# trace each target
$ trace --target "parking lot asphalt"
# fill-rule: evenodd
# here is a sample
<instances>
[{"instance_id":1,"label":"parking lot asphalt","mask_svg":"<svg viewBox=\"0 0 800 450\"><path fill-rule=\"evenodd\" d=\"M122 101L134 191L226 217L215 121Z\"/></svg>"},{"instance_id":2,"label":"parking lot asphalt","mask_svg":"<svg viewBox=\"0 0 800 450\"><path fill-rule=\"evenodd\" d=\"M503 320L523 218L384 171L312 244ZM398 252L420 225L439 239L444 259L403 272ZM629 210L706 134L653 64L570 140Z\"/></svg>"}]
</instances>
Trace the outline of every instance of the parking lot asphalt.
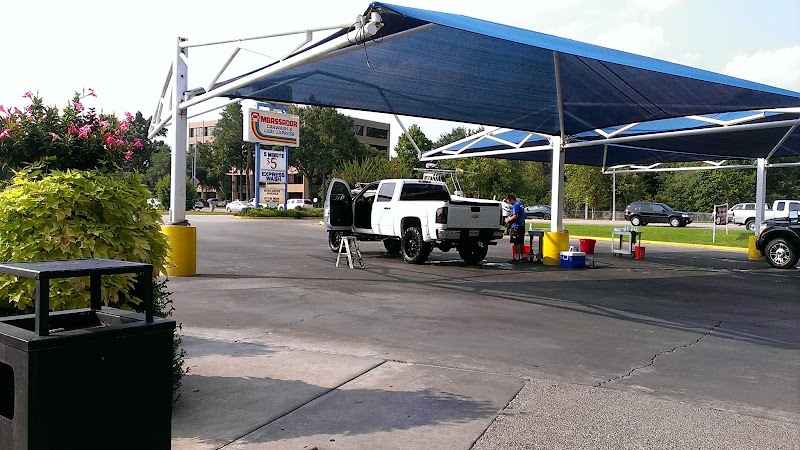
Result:
<instances>
[{"instance_id":1,"label":"parking lot asphalt","mask_svg":"<svg viewBox=\"0 0 800 450\"><path fill-rule=\"evenodd\" d=\"M190 369L173 412L173 448L712 448L799 448L800 436L800 270L778 271L761 261L746 261L747 253L648 245L645 260L611 256L609 242L597 242L594 269L565 269L534 264L511 265L508 240L490 248L485 264L465 267L455 252L434 252L427 265L409 265L385 252L381 243L360 242L365 269L335 268L336 254L329 251L323 226L311 220L243 220L224 215L188 217L197 230L197 277L172 277L169 281Z\"/></svg>"}]
</instances>

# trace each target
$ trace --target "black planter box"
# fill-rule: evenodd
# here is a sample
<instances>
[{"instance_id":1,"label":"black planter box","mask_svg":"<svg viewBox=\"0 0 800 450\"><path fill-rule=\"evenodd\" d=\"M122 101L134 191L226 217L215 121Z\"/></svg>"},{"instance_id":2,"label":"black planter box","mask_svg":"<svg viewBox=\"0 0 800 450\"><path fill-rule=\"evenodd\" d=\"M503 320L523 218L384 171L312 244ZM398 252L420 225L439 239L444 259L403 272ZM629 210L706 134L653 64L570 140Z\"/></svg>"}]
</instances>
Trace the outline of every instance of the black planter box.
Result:
<instances>
[{"instance_id":1,"label":"black planter box","mask_svg":"<svg viewBox=\"0 0 800 450\"><path fill-rule=\"evenodd\" d=\"M0 272L35 279L37 284L36 313L28 315L0 318L0 449L166 449L170 448L172 394L171 390L172 346L175 321L152 317L152 265L112 260L76 260L0 264ZM100 275L137 272L139 297L145 301L146 314L100 307ZM47 313L49 279L90 275L92 299L90 308Z\"/></svg>"}]
</instances>

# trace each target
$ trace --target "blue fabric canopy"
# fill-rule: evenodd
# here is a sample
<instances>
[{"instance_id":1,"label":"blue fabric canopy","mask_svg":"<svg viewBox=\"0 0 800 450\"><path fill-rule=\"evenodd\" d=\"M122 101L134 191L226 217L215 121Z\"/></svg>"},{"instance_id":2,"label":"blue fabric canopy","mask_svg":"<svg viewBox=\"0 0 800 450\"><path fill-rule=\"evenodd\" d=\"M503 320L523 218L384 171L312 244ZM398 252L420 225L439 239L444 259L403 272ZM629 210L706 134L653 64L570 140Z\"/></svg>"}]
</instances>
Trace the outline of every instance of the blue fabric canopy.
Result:
<instances>
[{"instance_id":1,"label":"blue fabric canopy","mask_svg":"<svg viewBox=\"0 0 800 450\"><path fill-rule=\"evenodd\" d=\"M616 132L618 138L643 138L629 140L624 143L605 143L603 134L594 131L581 133L571 138L570 144L596 142L596 144L577 148L566 147L565 163L599 166L606 166L732 159L751 160L758 157L800 157L800 128L789 133L791 127L781 127L728 132L724 133L666 137L658 139L643 139L655 133L672 132L690 130L708 130L720 127L709 124L709 120L729 121L752 116L755 112L737 112L708 115L695 118L675 118L643 123L622 130L619 126L599 130L606 135ZM481 156L518 160L548 162L552 160L551 150L536 149L549 145L548 139L520 130L508 130L492 133L493 138L477 135L429 153L433 158L444 155ZM747 124L759 124L800 119L800 114L776 113L761 113L761 118L749 120ZM517 148L518 152L495 155L478 155L485 152L503 150Z\"/></svg>"},{"instance_id":2,"label":"blue fabric canopy","mask_svg":"<svg viewBox=\"0 0 800 450\"><path fill-rule=\"evenodd\" d=\"M230 97L344 108L479 124L557 135L561 134L556 87L560 79L563 102L564 134L579 140L592 138L584 133L635 122L649 122L694 115L800 106L800 93L790 91L698 69L469 17L373 2L365 13L380 12L384 26L366 45L355 44L308 63L259 79L224 95ZM785 135L787 127L722 137L719 133L702 140L674 140L638 146L631 142L614 150L622 160L674 159L668 152L686 152L747 158L758 157L764 152L728 144L761 141L761 136ZM579 157L598 152L585 147L568 152L567 161L599 165L596 157ZM797 155L799 136L793 135L785 142L786 154ZM324 42L348 33L342 29ZM686 124L675 122L666 125L679 129ZM531 153L523 158L540 158Z\"/></svg>"}]
</instances>

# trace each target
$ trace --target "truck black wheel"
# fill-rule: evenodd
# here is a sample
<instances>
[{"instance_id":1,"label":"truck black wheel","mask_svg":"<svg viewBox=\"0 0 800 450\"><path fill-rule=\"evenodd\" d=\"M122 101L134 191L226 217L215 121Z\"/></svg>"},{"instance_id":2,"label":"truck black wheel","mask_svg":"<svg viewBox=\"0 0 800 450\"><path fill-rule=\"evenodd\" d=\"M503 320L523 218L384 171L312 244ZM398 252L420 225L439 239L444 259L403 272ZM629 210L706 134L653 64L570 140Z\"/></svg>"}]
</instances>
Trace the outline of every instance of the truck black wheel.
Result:
<instances>
[{"instance_id":1,"label":"truck black wheel","mask_svg":"<svg viewBox=\"0 0 800 450\"><path fill-rule=\"evenodd\" d=\"M745 224L746 229L749 231L753 231L756 229L755 220L747 220L747 221Z\"/></svg>"},{"instance_id":2,"label":"truck black wheel","mask_svg":"<svg viewBox=\"0 0 800 450\"><path fill-rule=\"evenodd\" d=\"M481 241L474 242L460 243L458 249L459 256L463 259L466 264L471 265L475 265L484 260L488 252L488 243Z\"/></svg>"},{"instance_id":3,"label":"truck black wheel","mask_svg":"<svg viewBox=\"0 0 800 450\"><path fill-rule=\"evenodd\" d=\"M431 244L424 243L421 230L415 227L412 227L405 230L401 243L401 252L405 261L411 264L423 264L428 258L432 249Z\"/></svg>"},{"instance_id":4,"label":"truck black wheel","mask_svg":"<svg viewBox=\"0 0 800 450\"><path fill-rule=\"evenodd\" d=\"M400 253L401 249L401 241L398 239L384 239L383 242L385 248L387 252L391 254L395 254Z\"/></svg>"},{"instance_id":5,"label":"truck black wheel","mask_svg":"<svg viewBox=\"0 0 800 450\"><path fill-rule=\"evenodd\" d=\"M328 234L329 234L328 239L329 246L332 252L338 252L340 244L342 239L343 233L342 231L329 231Z\"/></svg>"},{"instance_id":6,"label":"truck black wheel","mask_svg":"<svg viewBox=\"0 0 800 450\"><path fill-rule=\"evenodd\" d=\"M680 219L676 217L674 217L670 219L669 223L671 227L677 227L681 226L682 223Z\"/></svg>"},{"instance_id":7,"label":"truck black wheel","mask_svg":"<svg viewBox=\"0 0 800 450\"><path fill-rule=\"evenodd\" d=\"M639 216L632 216L630 220L630 221L633 226L637 226L642 225L642 222Z\"/></svg>"},{"instance_id":8,"label":"truck black wheel","mask_svg":"<svg viewBox=\"0 0 800 450\"><path fill-rule=\"evenodd\" d=\"M791 269L796 265L800 256L799 249L793 246L791 242L783 238L776 238L769 242L765 248L765 256L768 263L775 268L784 269Z\"/></svg>"}]
</instances>

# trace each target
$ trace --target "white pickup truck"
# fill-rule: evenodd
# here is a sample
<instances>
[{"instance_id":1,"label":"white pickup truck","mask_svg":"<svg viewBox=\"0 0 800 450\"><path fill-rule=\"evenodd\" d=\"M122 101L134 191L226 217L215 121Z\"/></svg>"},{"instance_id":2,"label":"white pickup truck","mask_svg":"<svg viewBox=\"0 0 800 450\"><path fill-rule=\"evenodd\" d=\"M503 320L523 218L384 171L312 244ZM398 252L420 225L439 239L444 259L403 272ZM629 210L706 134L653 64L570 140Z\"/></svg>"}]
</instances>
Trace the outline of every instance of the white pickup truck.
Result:
<instances>
[{"instance_id":1,"label":"white pickup truck","mask_svg":"<svg viewBox=\"0 0 800 450\"><path fill-rule=\"evenodd\" d=\"M756 203L741 203L734 206L729 212L732 222L739 225L745 225L747 230L754 231L758 225L755 223L756 209ZM763 220L785 217L789 217L789 211L800 210L800 200L775 200L772 205L771 210L769 205L765 205Z\"/></svg>"},{"instance_id":2,"label":"white pickup truck","mask_svg":"<svg viewBox=\"0 0 800 450\"><path fill-rule=\"evenodd\" d=\"M329 246L332 251L338 251L342 235L354 235L361 240L382 240L387 251L391 253L401 253L407 263L422 264L427 260L434 246L445 252L455 247L461 258L468 264L477 264L485 258L489 245L494 245L505 234L501 225L501 205L498 201L452 197L444 182L427 180L395 179L382 180L368 184L357 191L353 191L345 180L334 178L328 188L324 209L324 223L329 235Z\"/></svg>"}]
</instances>

